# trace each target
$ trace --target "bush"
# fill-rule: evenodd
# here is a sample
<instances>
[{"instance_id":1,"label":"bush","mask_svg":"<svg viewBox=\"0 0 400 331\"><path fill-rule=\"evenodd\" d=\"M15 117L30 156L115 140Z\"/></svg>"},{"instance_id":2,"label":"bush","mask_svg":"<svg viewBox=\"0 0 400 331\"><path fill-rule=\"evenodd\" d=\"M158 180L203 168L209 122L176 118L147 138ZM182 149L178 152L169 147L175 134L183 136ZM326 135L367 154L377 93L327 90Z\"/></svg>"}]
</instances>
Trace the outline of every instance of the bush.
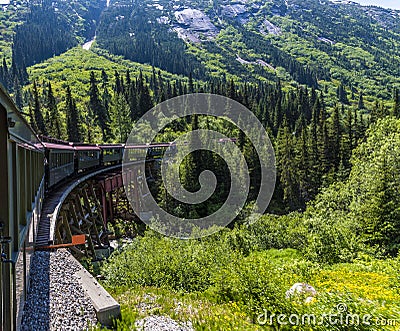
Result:
<instances>
[{"instance_id":1,"label":"bush","mask_svg":"<svg viewBox=\"0 0 400 331\"><path fill-rule=\"evenodd\" d=\"M189 240L185 241L176 239L162 238L149 232L142 238L138 238L122 252L113 254L101 271L106 275L106 282L109 287L121 287L128 288L134 285L162 287L167 287L175 290L191 292L205 290L211 283L211 275L218 269L235 262L240 259L242 255L233 251L223 242L216 244L209 239L199 240Z\"/></svg>"},{"instance_id":2,"label":"bush","mask_svg":"<svg viewBox=\"0 0 400 331\"><path fill-rule=\"evenodd\" d=\"M240 251L244 254L247 255L255 251L273 249L281 249L288 248L299 249L305 245L306 241L306 233L302 218L300 214L293 213L285 216L264 215L258 220L252 224L242 224L236 227L230 232L226 233L226 239L232 248Z\"/></svg>"}]
</instances>

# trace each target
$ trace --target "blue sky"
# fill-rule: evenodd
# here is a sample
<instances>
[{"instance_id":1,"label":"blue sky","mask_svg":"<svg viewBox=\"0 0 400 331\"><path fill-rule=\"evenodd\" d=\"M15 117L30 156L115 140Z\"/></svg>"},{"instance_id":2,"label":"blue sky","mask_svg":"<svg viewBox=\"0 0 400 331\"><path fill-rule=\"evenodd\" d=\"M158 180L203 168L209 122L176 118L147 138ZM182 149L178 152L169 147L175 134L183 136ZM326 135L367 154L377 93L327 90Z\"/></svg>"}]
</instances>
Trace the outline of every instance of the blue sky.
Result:
<instances>
[{"instance_id":1,"label":"blue sky","mask_svg":"<svg viewBox=\"0 0 400 331\"><path fill-rule=\"evenodd\" d=\"M374 5L383 7L396 9L400 9L400 1L398 0L356 0L352 0L355 2L359 3L363 5Z\"/></svg>"}]
</instances>

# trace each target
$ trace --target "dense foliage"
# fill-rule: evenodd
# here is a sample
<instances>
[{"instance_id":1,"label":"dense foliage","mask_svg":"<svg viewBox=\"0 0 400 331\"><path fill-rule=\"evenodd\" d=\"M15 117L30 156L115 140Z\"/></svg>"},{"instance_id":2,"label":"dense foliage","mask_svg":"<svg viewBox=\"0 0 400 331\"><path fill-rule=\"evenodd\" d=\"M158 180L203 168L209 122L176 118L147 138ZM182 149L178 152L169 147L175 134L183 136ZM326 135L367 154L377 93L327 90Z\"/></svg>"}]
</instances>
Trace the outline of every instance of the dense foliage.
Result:
<instances>
[{"instance_id":1,"label":"dense foliage","mask_svg":"<svg viewBox=\"0 0 400 331\"><path fill-rule=\"evenodd\" d=\"M284 90L279 82L275 85L260 83L256 85L236 83L232 80L227 82L214 78L206 82L196 82L191 79L185 80L178 78L172 81L165 78L161 71L156 72L154 68L146 76L140 71L135 76L128 71L124 72L99 70L98 74L91 72L84 87L89 97L84 106L85 114L76 110L76 103L66 102L64 109L48 108L54 93L48 93L48 84L44 82L42 94L31 92L29 109L34 112L36 108L45 108L44 126L34 122L36 117L31 118L32 125L43 133L50 132L58 138L68 138L74 141L80 138L90 142L101 141L110 142L114 141L126 142L132 124L157 103L176 96L192 92L206 92L224 95L240 102L252 110L270 134L276 150L278 173L278 183L271 209L272 212L279 213L300 209L317 194L321 186L346 177L350 168L350 158L352 150L359 144L369 123L388 114L394 114L394 110L378 104L374 106L369 117L359 114L359 102L354 101L349 106L339 103L327 105L324 93L302 87L296 89ZM216 169L221 174L220 183L226 183L226 171L218 170L223 164L217 159L205 156L197 158L206 162L189 162L193 171L185 170L189 177L199 173L207 167ZM183 132L193 129L193 122L182 119L157 139L161 141L172 141ZM232 126L216 122L214 128L233 138L240 138L240 132ZM62 117L75 112L79 113L65 127L62 122L52 121L50 117L57 118L56 112L62 112ZM250 144L244 142L241 147L249 163L254 163L254 152ZM225 187L212 203L204 208L213 210L229 188ZM66 100L73 96L65 97L68 86L64 86L59 92L58 98ZM209 119L200 117L197 126L204 127L211 124ZM253 164L251 177L256 183L257 173L257 164ZM163 201L172 210L179 207L176 203ZM68 133L71 129L78 131L72 136ZM256 194L257 188L255 186L252 195ZM342 92L348 94L342 86Z\"/></svg>"},{"instance_id":2,"label":"dense foliage","mask_svg":"<svg viewBox=\"0 0 400 331\"><path fill-rule=\"evenodd\" d=\"M99 1L87 0L67 2L63 1L14 1L9 5L4 5L4 10L0 12L1 23L0 44L0 53L4 58L0 71L0 81L10 92L14 92L16 103L22 108L21 87L28 82L28 76L25 69L31 65L42 61L64 52L82 41L92 37L95 33L97 20L106 4L105 0Z\"/></svg>"},{"instance_id":3,"label":"dense foliage","mask_svg":"<svg viewBox=\"0 0 400 331\"><path fill-rule=\"evenodd\" d=\"M16 0L11 2L7 6L3 5L0 11L0 55L3 59L3 57L10 61L12 54L11 48L15 31L15 27L23 23L23 18L26 13L28 9L27 1L23 0Z\"/></svg>"},{"instance_id":4,"label":"dense foliage","mask_svg":"<svg viewBox=\"0 0 400 331\"><path fill-rule=\"evenodd\" d=\"M97 41L100 47L108 50L112 53L140 63L146 63L176 74L182 74L188 76L192 73L199 78L205 77L205 67L193 56L185 53L186 48L185 43L174 34L169 33L168 28L151 21L154 18L149 15L144 3L138 1L133 5L121 7L113 7L103 13L97 33Z\"/></svg>"},{"instance_id":5,"label":"dense foliage","mask_svg":"<svg viewBox=\"0 0 400 331\"><path fill-rule=\"evenodd\" d=\"M148 292L153 292L152 287L169 289L168 296L178 292L196 293L196 300L189 299L190 305L198 305L197 299L205 300L214 312L222 308L229 319L218 319L214 313L205 320L199 313L186 313L177 318L185 317L194 321L199 329L222 330L227 329L258 330L259 313L295 315L314 314L318 316L332 313L341 304L347 307L346 313L359 315L372 314L372 324L337 324L335 330L392 330L394 321L398 316L398 259L382 261L374 260L385 255L397 255L399 250L398 234L400 230L398 196L390 194L400 189L399 165L400 131L400 120L389 117L379 121L368 130L367 138L355 151L352 159L353 167L347 180L332 185L321 193L304 214L291 214L287 216L264 216L256 223L239 225L234 228L200 240L183 241L165 238L149 232L142 238L136 238L133 243L121 252L116 252L100 271L106 278L105 284L119 295L122 302L128 304L135 296L129 289L146 286ZM302 297L288 298L284 295L292 283L305 282L314 285L318 293L309 305L301 304ZM127 306L122 321L116 323L121 330L129 329L132 308ZM165 304L163 295L158 295L161 309L170 314L174 304ZM312 325L312 330L331 330L333 324ZM310 325L300 325L298 330L308 330ZM275 321L270 326L278 327L279 323ZM280 326L285 330L291 327Z\"/></svg>"},{"instance_id":6,"label":"dense foliage","mask_svg":"<svg viewBox=\"0 0 400 331\"><path fill-rule=\"evenodd\" d=\"M145 300L156 302L157 312L182 320L191 320L198 330L258 330L257 317L261 314L326 314L345 303L349 312L360 315L372 313L375 322L399 319L399 307L400 159L400 46L399 12L345 2L287 0L232 2L227 0L170 2L165 0L121 1L73 0L17 1L0 10L0 82L9 90L37 133L71 141L124 143L137 120L157 103L183 94L203 92L226 96L241 103L252 111L268 131L276 152L277 178L276 189L267 213L254 223L246 221L247 209L226 229L215 235L198 240L182 241L165 238L148 231L123 250L117 252L101 267L104 283L123 304L123 317L115 328L130 331L139 316L146 315L138 307ZM179 216L204 216L219 208L229 190L229 175L223 161L215 154L202 151L190 154L180 167L182 184L191 192L199 188L198 175L207 168L215 172L219 185L210 200L195 207L181 204L167 195L155 172L152 193L164 208ZM251 181L248 207L258 192L259 162L252 145L235 126L220 119L195 116L177 120L157 137L156 141L172 141L181 134L199 128L211 128L235 139L249 165ZM307 304L299 297L286 298L285 293L296 282L309 282L319 294ZM117 234L135 236L136 225L132 225L132 218L112 225ZM391 330L391 325L336 325L335 330ZM78 45L95 37L94 43L89 52ZM318 325L312 330L330 330L334 326ZM270 329L286 329L274 323Z\"/></svg>"}]
</instances>

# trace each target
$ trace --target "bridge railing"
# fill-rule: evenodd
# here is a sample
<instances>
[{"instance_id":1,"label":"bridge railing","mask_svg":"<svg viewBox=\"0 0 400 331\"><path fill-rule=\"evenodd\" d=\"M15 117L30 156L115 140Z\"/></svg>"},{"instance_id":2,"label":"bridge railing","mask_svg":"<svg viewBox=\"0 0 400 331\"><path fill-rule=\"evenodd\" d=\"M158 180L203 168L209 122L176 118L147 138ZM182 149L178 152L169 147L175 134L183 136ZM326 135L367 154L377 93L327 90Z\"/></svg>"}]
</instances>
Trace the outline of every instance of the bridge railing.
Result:
<instances>
[{"instance_id":1,"label":"bridge railing","mask_svg":"<svg viewBox=\"0 0 400 331\"><path fill-rule=\"evenodd\" d=\"M24 299L28 286L30 262L44 195L44 147L30 126L18 110L10 97L1 85L0 88L0 218L1 230L0 235L3 239L1 243L1 249L2 257L0 265L0 312L1 330L17 330L19 311L23 306Z\"/></svg>"}]
</instances>

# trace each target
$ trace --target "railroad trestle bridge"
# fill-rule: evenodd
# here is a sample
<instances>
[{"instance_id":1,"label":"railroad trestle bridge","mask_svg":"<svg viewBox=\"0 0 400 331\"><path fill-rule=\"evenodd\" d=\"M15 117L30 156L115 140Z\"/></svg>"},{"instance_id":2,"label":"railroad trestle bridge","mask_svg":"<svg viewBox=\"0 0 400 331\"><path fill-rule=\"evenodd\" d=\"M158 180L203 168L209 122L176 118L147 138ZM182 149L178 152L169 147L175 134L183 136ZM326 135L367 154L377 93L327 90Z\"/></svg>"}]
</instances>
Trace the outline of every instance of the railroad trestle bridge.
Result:
<instances>
[{"instance_id":1,"label":"railroad trestle bridge","mask_svg":"<svg viewBox=\"0 0 400 331\"><path fill-rule=\"evenodd\" d=\"M18 110L7 92L0 86L0 197L0 248L1 252L0 275L0 330L19 330L23 311L29 287L29 277L33 253L37 250L51 250L68 247L78 256L90 256L95 259L97 250L109 247L109 234L108 223L113 220L115 213L115 204L124 197L124 181L130 183L129 188L133 190L136 205L141 203L141 181L164 152L174 147L168 143L132 146L133 150L150 151L146 160L146 173L141 173L140 161L132 160L133 167L127 172L123 173L121 163L124 150L124 145L100 145L74 144L41 137L34 132Z\"/></svg>"}]
</instances>

